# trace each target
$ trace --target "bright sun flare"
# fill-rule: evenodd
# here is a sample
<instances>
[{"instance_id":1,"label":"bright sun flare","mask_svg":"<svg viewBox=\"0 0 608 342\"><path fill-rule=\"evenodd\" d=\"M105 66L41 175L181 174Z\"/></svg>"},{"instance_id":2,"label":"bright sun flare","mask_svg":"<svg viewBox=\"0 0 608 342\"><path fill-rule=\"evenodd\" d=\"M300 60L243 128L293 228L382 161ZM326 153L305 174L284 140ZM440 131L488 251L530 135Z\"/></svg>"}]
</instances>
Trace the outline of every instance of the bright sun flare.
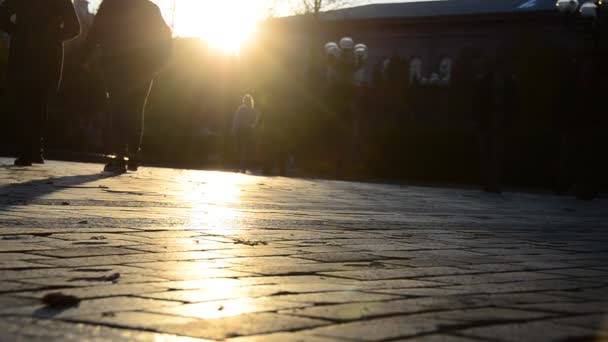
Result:
<instances>
[{"instance_id":1,"label":"bright sun flare","mask_svg":"<svg viewBox=\"0 0 608 342\"><path fill-rule=\"evenodd\" d=\"M250 0L223 0L219 1L203 0L181 0L176 2L174 31L175 35L183 37L199 37L207 42L210 46L228 54L238 54L241 47L254 32L259 16L259 2Z\"/></svg>"}]
</instances>

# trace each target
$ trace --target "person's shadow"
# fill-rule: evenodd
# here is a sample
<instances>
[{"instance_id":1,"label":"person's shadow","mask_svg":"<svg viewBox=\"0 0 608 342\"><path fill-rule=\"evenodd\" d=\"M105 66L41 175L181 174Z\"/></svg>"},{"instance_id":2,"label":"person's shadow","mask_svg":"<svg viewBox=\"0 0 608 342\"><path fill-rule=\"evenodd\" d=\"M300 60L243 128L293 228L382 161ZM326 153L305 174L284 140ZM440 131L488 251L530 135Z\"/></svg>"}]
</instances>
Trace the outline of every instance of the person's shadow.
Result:
<instances>
[{"instance_id":1,"label":"person's shadow","mask_svg":"<svg viewBox=\"0 0 608 342\"><path fill-rule=\"evenodd\" d=\"M44 179L39 179L20 183L16 183L5 185L0 185L0 213L17 205L21 205L29 203L36 199L67 188L79 187L83 187L84 184L116 176L116 174L110 173L95 173L97 174L66 176L62 177L52 177ZM14 168L11 166L2 165L0 168Z\"/></svg>"}]
</instances>

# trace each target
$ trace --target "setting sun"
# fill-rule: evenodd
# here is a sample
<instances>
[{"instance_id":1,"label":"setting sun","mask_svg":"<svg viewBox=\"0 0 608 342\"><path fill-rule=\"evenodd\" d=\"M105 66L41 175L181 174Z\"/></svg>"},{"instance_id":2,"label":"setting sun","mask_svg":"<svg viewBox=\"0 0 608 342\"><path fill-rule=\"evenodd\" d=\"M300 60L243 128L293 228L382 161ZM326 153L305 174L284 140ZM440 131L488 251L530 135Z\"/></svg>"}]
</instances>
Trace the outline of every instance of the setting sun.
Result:
<instances>
[{"instance_id":1,"label":"setting sun","mask_svg":"<svg viewBox=\"0 0 608 342\"><path fill-rule=\"evenodd\" d=\"M170 18L174 21L174 32L176 36L187 37L199 37L207 42L210 46L228 54L238 54L242 44L255 32L257 22L260 17L259 2L248 0L226 0L220 1L182 0L175 3L174 17Z\"/></svg>"}]
</instances>

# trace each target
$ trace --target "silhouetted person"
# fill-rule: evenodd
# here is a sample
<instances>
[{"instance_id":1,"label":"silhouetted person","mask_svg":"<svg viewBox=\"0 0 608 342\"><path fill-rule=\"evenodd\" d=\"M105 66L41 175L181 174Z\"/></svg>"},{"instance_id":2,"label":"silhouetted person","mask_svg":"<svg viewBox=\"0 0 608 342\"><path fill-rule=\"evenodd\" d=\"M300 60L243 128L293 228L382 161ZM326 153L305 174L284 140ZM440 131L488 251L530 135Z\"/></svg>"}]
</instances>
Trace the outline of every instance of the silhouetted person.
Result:
<instances>
[{"instance_id":1,"label":"silhouetted person","mask_svg":"<svg viewBox=\"0 0 608 342\"><path fill-rule=\"evenodd\" d=\"M42 152L42 143L48 103L51 97L56 94L60 83L63 61L63 42L80 34L80 26L71 0L6 0L0 4L0 30L7 32L11 37L7 78L13 96L14 111L17 121L16 133L18 137L15 166L30 166L34 163L44 163Z\"/></svg>"},{"instance_id":2,"label":"silhouetted person","mask_svg":"<svg viewBox=\"0 0 608 342\"><path fill-rule=\"evenodd\" d=\"M111 136L110 150L115 156L105 167L106 171L121 173L138 170L141 146L145 107L152 85L153 79L166 62L170 53L172 42L171 30L167 26L157 5L148 0L104 0L99 8L83 47L85 56L89 56L95 47L101 47L101 61L104 74L106 90L109 96L109 106L111 125ZM125 157L129 158L128 166L125 161Z\"/></svg>"},{"instance_id":3,"label":"silhouetted person","mask_svg":"<svg viewBox=\"0 0 608 342\"><path fill-rule=\"evenodd\" d=\"M572 188L579 199L590 200L597 196L599 189L599 177L601 165L600 137L605 134L601 127L603 113L601 109L602 103L601 85L598 66L597 56L589 55L581 58L572 68L576 71L573 78L563 85L571 88L563 90L561 106L558 110L557 122L559 126L562 141L557 185L557 194L563 194Z\"/></svg>"},{"instance_id":4,"label":"silhouetted person","mask_svg":"<svg viewBox=\"0 0 608 342\"><path fill-rule=\"evenodd\" d=\"M254 98L250 95L245 95L242 100L242 104L238 108L234 116L232 131L236 139L236 143L238 162L238 172L246 172L248 167L249 167L250 155L254 149L254 129L258 118L258 114L255 108Z\"/></svg>"},{"instance_id":5,"label":"silhouetted person","mask_svg":"<svg viewBox=\"0 0 608 342\"><path fill-rule=\"evenodd\" d=\"M483 190L487 192L501 193L502 164L504 151L506 129L516 108L516 93L514 77L508 70L505 62L500 60L493 67L485 63L479 76L476 95L478 107L472 112L479 139L481 172Z\"/></svg>"},{"instance_id":6,"label":"silhouetted person","mask_svg":"<svg viewBox=\"0 0 608 342\"><path fill-rule=\"evenodd\" d=\"M259 133L259 143L262 161L262 170L263 174L268 175L272 173L275 166L278 166L278 172L280 176L285 176L286 172L288 153L290 149L288 136L289 134L289 127L288 116L290 102L288 96L281 96L281 90L277 87L268 92L266 104L262 110L258 104L258 109L259 117L256 126L256 128Z\"/></svg>"},{"instance_id":7,"label":"silhouetted person","mask_svg":"<svg viewBox=\"0 0 608 342\"><path fill-rule=\"evenodd\" d=\"M560 142L560 151L556 181L556 193L561 195L567 193L574 184L576 179L577 147L577 117L579 113L578 107L581 96L590 91L590 87L584 83L591 81L590 77L586 82L585 78L590 75L582 75L579 71L579 59L575 58L571 58L563 67L565 71L561 84L560 92L555 102L556 106L554 120L556 128L559 134ZM581 105L585 106L585 101Z\"/></svg>"}]
</instances>

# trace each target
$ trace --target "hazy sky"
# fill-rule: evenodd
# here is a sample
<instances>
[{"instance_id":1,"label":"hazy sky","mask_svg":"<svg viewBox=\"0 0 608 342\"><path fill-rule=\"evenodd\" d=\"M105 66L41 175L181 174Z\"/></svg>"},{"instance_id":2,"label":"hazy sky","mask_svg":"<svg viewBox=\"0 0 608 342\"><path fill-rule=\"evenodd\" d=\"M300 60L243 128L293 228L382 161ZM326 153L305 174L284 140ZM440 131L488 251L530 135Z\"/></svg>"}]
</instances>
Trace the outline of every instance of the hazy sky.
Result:
<instances>
[{"instance_id":1,"label":"hazy sky","mask_svg":"<svg viewBox=\"0 0 608 342\"><path fill-rule=\"evenodd\" d=\"M422 1L420 0L352 0L349 4L353 6L372 3L383 3L417 1ZM190 3L196 2L199 3L208 3L210 7L219 1L226 3L234 2L238 2L238 0L176 0L178 7L181 3L186 6ZM282 11L292 10L297 4L302 2L299 0L276 0L275 3L278 3ZM157 3L160 7L169 8L171 7L172 0L151 0ZM255 3L261 8L264 7L264 3L269 3L273 0L248 0L248 2ZM90 3L93 10L97 7L102 0L89 0Z\"/></svg>"},{"instance_id":2,"label":"hazy sky","mask_svg":"<svg viewBox=\"0 0 608 342\"><path fill-rule=\"evenodd\" d=\"M184 37L199 37L205 40L212 46L229 53L237 53L242 45L255 31L258 21L268 16L268 4L275 4L274 16L279 16L292 14L303 0L175 0L176 8L173 12L173 0L151 0L159 5L168 24L172 26L174 35ZM374 3L420 1L422 0L345 0L344 2L352 6ZM102 0L90 0L91 9L95 10Z\"/></svg>"}]
</instances>

